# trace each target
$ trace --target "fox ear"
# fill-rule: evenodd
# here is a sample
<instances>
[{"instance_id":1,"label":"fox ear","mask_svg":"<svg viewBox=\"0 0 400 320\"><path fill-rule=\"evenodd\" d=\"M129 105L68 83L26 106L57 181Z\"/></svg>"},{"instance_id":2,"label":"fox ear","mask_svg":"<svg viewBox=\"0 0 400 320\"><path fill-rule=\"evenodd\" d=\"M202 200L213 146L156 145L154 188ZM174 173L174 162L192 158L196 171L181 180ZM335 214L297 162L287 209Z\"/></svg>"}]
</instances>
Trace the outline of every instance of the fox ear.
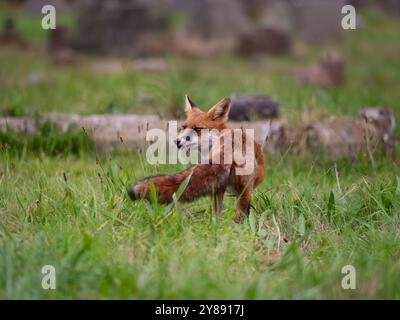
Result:
<instances>
[{"instance_id":1,"label":"fox ear","mask_svg":"<svg viewBox=\"0 0 400 320\"><path fill-rule=\"evenodd\" d=\"M228 121L228 115L230 110L230 106L231 102L230 98L224 98L211 108L207 113L212 120Z\"/></svg>"},{"instance_id":2,"label":"fox ear","mask_svg":"<svg viewBox=\"0 0 400 320\"><path fill-rule=\"evenodd\" d=\"M193 110L193 108L198 108L191 100L188 95L185 95L185 112L187 115L191 113Z\"/></svg>"}]
</instances>

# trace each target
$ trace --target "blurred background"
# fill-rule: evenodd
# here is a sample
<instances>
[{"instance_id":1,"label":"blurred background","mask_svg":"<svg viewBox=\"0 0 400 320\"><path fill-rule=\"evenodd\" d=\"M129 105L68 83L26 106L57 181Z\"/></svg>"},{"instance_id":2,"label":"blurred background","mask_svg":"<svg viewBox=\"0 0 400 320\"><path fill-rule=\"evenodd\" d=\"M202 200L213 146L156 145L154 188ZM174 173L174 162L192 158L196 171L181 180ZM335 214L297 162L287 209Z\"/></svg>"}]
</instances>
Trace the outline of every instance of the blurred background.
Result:
<instances>
[{"instance_id":1,"label":"blurred background","mask_svg":"<svg viewBox=\"0 0 400 320\"><path fill-rule=\"evenodd\" d=\"M167 118L182 117L183 94L189 93L196 103L207 108L224 96L255 94L269 95L279 102L280 112L287 117L297 116L301 112L317 111L354 116L363 106L384 106L398 112L400 69L399 55L400 51L400 2L395 0L205 0L82 0L0 0L1 33L0 38L0 116L24 116L47 112L90 114L97 113L124 113L157 114ZM52 4L56 8L57 30L42 30L42 6ZM356 30L345 30L341 28L342 6L350 4L356 8Z\"/></svg>"}]
</instances>

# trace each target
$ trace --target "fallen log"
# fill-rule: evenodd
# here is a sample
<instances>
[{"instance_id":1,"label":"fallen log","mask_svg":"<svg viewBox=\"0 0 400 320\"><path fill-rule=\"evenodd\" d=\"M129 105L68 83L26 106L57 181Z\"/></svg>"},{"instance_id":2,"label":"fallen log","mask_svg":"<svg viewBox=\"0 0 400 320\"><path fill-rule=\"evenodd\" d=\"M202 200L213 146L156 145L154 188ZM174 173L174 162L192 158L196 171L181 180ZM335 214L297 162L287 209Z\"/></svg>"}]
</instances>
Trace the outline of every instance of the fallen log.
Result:
<instances>
[{"instance_id":1,"label":"fallen log","mask_svg":"<svg viewBox=\"0 0 400 320\"><path fill-rule=\"evenodd\" d=\"M367 108L360 111L358 117L354 119L342 118L335 118L317 122L311 123L305 127L304 136L305 147L313 153L322 152L328 159L333 160L344 158L355 160L361 155L373 160L374 153L382 153L386 156L393 156L395 149L395 118L394 114L391 110L384 108Z\"/></svg>"},{"instance_id":2,"label":"fallen log","mask_svg":"<svg viewBox=\"0 0 400 320\"><path fill-rule=\"evenodd\" d=\"M329 160L336 160L341 158L356 159L363 154L372 159L374 154L378 152L388 156L393 155L395 151L395 130L396 126L395 115L389 108L363 108L355 119L347 118L330 118L326 120L302 122L296 129L292 122L289 126L284 119L275 119L255 121L228 122L228 128L254 129L254 140L263 146L264 153L271 155L278 154L290 149L309 152L313 155L321 151ZM63 133L72 128L85 131L93 141L99 152L111 151L115 149L122 149L134 151L143 150L153 142L146 138L150 129L161 129L167 136L166 144L173 143L173 138L177 128L181 125L181 121L173 122L162 120L156 116L135 115L131 114L93 115L88 116L55 114L46 114L39 121L26 117L0 117L0 131L9 128L16 132L31 134L37 131L41 123L52 121Z\"/></svg>"},{"instance_id":3,"label":"fallen log","mask_svg":"<svg viewBox=\"0 0 400 320\"><path fill-rule=\"evenodd\" d=\"M84 130L94 142L96 147L99 152L111 151L117 149L123 149L135 151L139 149L143 150L152 141L146 141L147 132L152 129L159 129L164 130L168 138L166 143L172 143L175 132L171 132L180 126L182 121L177 121L174 126L167 120L161 120L156 116L125 114L99 115L82 116L74 114L70 115L60 114L47 114L42 117L39 122L31 118L21 117L0 117L0 130L5 130L9 128L16 132L24 132L30 134L34 133L42 123L49 121L55 124L62 132L66 132L69 128L75 128L75 130ZM284 128L284 122L280 120L274 120L272 121L242 122L229 122L227 127L232 128L254 129L254 137L257 142L264 147L264 151L268 154L274 154L278 152L283 140Z\"/></svg>"}]
</instances>

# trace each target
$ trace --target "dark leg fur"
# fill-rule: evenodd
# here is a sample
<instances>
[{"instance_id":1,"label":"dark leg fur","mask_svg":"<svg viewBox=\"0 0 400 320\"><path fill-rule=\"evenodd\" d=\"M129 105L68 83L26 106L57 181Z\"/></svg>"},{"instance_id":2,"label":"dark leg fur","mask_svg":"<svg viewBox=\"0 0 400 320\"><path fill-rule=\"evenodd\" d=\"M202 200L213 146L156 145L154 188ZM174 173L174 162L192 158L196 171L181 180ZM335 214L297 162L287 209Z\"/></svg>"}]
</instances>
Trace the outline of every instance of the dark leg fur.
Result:
<instances>
[{"instance_id":1,"label":"dark leg fur","mask_svg":"<svg viewBox=\"0 0 400 320\"><path fill-rule=\"evenodd\" d=\"M214 207L215 214L218 216L220 215L223 207L223 199L225 191L226 190L222 190L218 191L212 195L212 199Z\"/></svg>"}]
</instances>

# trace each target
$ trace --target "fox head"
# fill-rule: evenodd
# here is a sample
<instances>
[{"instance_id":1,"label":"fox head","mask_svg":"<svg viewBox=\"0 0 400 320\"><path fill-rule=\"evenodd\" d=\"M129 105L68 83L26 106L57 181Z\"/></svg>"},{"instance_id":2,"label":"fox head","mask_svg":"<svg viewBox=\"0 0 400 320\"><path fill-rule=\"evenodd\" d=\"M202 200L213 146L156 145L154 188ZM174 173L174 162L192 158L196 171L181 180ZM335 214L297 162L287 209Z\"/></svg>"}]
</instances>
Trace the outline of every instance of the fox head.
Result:
<instances>
[{"instance_id":1,"label":"fox head","mask_svg":"<svg viewBox=\"0 0 400 320\"><path fill-rule=\"evenodd\" d=\"M192 102L190 98L186 94L185 99L185 108L186 118L177 137L176 142L178 148L188 148L199 144L200 140L206 136L204 135L218 135L219 132L226 128L226 124L228 117L231 102L229 98L224 98L212 107L209 111L205 112L201 111L199 107Z\"/></svg>"}]
</instances>

